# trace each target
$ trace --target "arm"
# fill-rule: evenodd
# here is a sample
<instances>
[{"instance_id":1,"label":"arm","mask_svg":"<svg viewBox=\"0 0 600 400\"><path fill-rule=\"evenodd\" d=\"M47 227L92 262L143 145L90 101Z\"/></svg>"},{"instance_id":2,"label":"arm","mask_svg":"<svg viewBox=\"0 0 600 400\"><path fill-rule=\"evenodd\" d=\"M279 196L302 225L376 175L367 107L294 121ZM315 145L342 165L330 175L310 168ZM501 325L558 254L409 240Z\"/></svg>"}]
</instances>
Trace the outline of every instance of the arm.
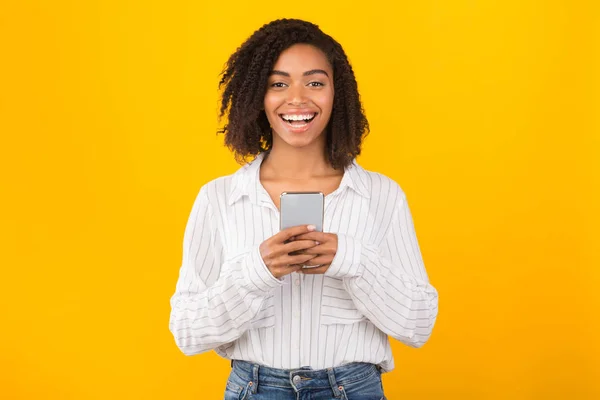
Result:
<instances>
[{"instance_id":1,"label":"arm","mask_svg":"<svg viewBox=\"0 0 600 400\"><path fill-rule=\"evenodd\" d=\"M197 196L185 229L183 245L183 258L174 295L170 298L171 310L169 328L180 350L188 356L208 351L237 339L249 328L251 320L258 314L264 300L272 288L283 283L271 274L262 260L258 246L237 262L223 263L223 246L216 225L215 216L208 198L206 187L203 187Z\"/></svg>"},{"instance_id":2,"label":"arm","mask_svg":"<svg viewBox=\"0 0 600 400\"><path fill-rule=\"evenodd\" d=\"M423 346L430 336L437 316L438 306L438 295L436 289L429 283L414 229L412 218L404 193L401 193L400 200L393 214L391 223L385 238L379 248L364 243L350 236L338 234L338 250L325 275L343 279L345 287L359 310L382 331L409 346L417 348Z\"/></svg>"}]
</instances>

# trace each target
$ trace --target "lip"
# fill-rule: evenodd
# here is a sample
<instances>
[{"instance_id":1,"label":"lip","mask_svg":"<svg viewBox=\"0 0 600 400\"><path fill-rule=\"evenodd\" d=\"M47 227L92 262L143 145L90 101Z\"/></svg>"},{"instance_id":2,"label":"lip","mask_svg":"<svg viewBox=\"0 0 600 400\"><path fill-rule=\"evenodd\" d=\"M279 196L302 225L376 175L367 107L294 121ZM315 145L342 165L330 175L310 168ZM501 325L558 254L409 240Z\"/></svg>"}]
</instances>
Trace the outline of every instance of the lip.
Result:
<instances>
[{"instance_id":1,"label":"lip","mask_svg":"<svg viewBox=\"0 0 600 400\"><path fill-rule=\"evenodd\" d=\"M312 125L319 116L319 113L315 111L310 111L304 110L300 112L298 111L293 112L291 111L278 114L280 120L285 129L290 132L295 133L302 133L307 131ZM284 115L297 115L312 114L314 113L315 115L312 120L308 123L300 127L295 127L291 125L284 120L282 116Z\"/></svg>"},{"instance_id":2,"label":"lip","mask_svg":"<svg viewBox=\"0 0 600 400\"><path fill-rule=\"evenodd\" d=\"M297 115L299 114L301 115L303 114L318 113L318 111L313 109L291 109L286 111L277 113L280 115L287 114Z\"/></svg>"}]
</instances>

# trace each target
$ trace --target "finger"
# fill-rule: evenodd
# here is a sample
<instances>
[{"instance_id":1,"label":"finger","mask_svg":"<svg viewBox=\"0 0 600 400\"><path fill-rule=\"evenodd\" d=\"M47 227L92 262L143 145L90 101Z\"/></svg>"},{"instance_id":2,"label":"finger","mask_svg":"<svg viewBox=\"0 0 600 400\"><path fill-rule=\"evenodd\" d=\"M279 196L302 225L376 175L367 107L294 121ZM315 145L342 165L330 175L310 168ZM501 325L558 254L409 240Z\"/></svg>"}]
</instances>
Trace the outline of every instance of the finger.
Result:
<instances>
[{"instance_id":1,"label":"finger","mask_svg":"<svg viewBox=\"0 0 600 400\"><path fill-rule=\"evenodd\" d=\"M280 231L272 237L277 243L282 243L288 240L293 237L297 237L299 235L307 233L313 231L316 229L314 225L301 225L299 226L291 227Z\"/></svg>"},{"instance_id":2,"label":"finger","mask_svg":"<svg viewBox=\"0 0 600 400\"><path fill-rule=\"evenodd\" d=\"M319 245L306 249L301 252L304 254L312 254L319 255L324 254L322 255L329 254L335 254L336 250L330 246L326 245Z\"/></svg>"},{"instance_id":3,"label":"finger","mask_svg":"<svg viewBox=\"0 0 600 400\"><path fill-rule=\"evenodd\" d=\"M288 243L283 245L283 252L288 253L294 252L300 250L302 250L317 246L317 242L316 242L312 240L296 240L296 241Z\"/></svg>"},{"instance_id":4,"label":"finger","mask_svg":"<svg viewBox=\"0 0 600 400\"><path fill-rule=\"evenodd\" d=\"M304 263L307 265L321 265L330 264L333 260L334 256L330 255L318 255L310 260L310 263Z\"/></svg>"},{"instance_id":5,"label":"finger","mask_svg":"<svg viewBox=\"0 0 600 400\"><path fill-rule=\"evenodd\" d=\"M300 254L301 255L295 255L293 256L289 255L280 257L281 263L283 265L293 265L300 264L305 265L310 261L316 257L314 255L310 255Z\"/></svg>"},{"instance_id":6,"label":"finger","mask_svg":"<svg viewBox=\"0 0 600 400\"><path fill-rule=\"evenodd\" d=\"M279 278L280 278L293 272L298 272L303 268L303 264L298 264L296 265L292 265L280 267L276 268L275 271Z\"/></svg>"},{"instance_id":7,"label":"finger","mask_svg":"<svg viewBox=\"0 0 600 400\"><path fill-rule=\"evenodd\" d=\"M322 274L326 272L330 265L331 264L327 264L319 267L307 268L302 268L299 272L303 273L304 274Z\"/></svg>"},{"instance_id":8,"label":"finger","mask_svg":"<svg viewBox=\"0 0 600 400\"><path fill-rule=\"evenodd\" d=\"M284 255L297 253L295 254L303 254L298 251L303 250L307 248L315 246L315 241L305 240L297 240L297 241L280 244L273 245L273 248L270 254L274 257L282 256Z\"/></svg>"},{"instance_id":9,"label":"finger","mask_svg":"<svg viewBox=\"0 0 600 400\"><path fill-rule=\"evenodd\" d=\"M318 241L322 243L327 241L332 240L331 234L330 233L314 231L312 232L307 232L296 236L295 240L313 240Z\"/></svg>"},{"instance_id":10,"label":"finger","mask_svg":"<svg viewBox=\"0 0 600 400\"><path fill-rule=\"evenodd\" d=\"M308 255L304 254L297 254L295 255L293 254L284 253L272 259L271 260L269 265L276 268L286 267L290 265L299 264L306 264L306 262L316 257L316 256L312 254Z\"/></svg>"}]
</instances>

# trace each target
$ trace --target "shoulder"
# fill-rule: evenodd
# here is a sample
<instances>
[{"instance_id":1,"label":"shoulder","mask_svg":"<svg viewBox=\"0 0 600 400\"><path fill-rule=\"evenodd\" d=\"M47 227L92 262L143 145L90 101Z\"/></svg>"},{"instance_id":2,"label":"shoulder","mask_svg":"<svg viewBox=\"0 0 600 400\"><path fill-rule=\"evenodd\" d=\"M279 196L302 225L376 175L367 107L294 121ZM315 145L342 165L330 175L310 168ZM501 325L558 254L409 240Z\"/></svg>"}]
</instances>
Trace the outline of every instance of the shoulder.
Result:
<instances>
[{"instance_id":1,"label":"shoulder","mask_svg":"<svg viewBox=\"0 0 600 400\"><path fill-rule=\"evenodd\" d=\"M204 195L212 197L226 197L228 189L230 188L233 180L234 180L235 174L220 176L212 179L202 185L201 186L199 192Z\"/></svg>"},{"instance_id":2,"label":"shoulder","mask_svg":"<svg viewBox=\"0 0 600 400\"><path fill-rule=\"evenodd\" d=\"M358 169L363 180L371 197L371 199L377 201L383 198L394 199L400 202L403 202L406 196L404 191L399 183L392 178L382 173L368 170L358 165Z\"/></svg>"},{"instance_id":3,"label":"shoulder","mask_svg":"<svg viewBox=\"0 0 600 400\"><path fill-rule=\"evenodd\" d=\"M226 206L231 192L232 186L236 180L237 172L232 174L216 177L202 184L197 192L196 203L201 203L206 205L210 205L213 209L217 209L220 207Z\"/></svg>"}]
</instances>

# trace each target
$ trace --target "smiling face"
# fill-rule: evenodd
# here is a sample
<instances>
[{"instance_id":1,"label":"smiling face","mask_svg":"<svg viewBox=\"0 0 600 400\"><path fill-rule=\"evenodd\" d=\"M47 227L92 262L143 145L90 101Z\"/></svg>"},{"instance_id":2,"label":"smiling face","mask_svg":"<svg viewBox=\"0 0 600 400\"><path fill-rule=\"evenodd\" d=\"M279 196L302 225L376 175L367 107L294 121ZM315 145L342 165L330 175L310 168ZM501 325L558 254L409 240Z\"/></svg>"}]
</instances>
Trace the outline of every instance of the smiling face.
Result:
<instances>
[{"instance_id":1,"label":"smiling face","mask_svg":"<svg viewBox=\"0 0 600 400\"><path fill-rule=\"evenodd\" d=\"M273 131L273 147L285 144L294 147L304 147L310 145L325 147L325 137L324 131L331 116L334 96L333 77L332 68L324 53L316 47L306 44L296 44L282 52L276 62L270 75L264 100L264 106L265 112Z\"/></svg>"}]
</instances>

